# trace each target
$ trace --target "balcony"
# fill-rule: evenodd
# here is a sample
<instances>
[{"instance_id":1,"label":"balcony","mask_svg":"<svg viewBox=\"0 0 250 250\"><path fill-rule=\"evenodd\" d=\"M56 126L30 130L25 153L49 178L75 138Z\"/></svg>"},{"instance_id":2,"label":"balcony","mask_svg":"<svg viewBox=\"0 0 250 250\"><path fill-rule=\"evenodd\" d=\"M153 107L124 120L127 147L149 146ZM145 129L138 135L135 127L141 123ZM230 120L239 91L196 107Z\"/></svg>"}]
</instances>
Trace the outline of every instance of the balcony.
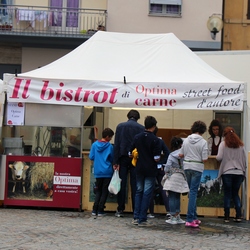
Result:
<instances>
[{"instance_id":1,"label":"balcony","mask_svg":"<svg viewBox=\"0 0 250 250\"><path fill-rule=\"evenodd\" d=\"M99 30L105 30L107 13L106 10L94 9L85 9L53 8L38 6L28 6L16 5L6 6L0 5L0 42L18 42L26 45L30 43L37 44L37 46L50 45L54 43L56 45L61 44L77 46L92 36L96 32Z\"/></svg>"}]
</instances>

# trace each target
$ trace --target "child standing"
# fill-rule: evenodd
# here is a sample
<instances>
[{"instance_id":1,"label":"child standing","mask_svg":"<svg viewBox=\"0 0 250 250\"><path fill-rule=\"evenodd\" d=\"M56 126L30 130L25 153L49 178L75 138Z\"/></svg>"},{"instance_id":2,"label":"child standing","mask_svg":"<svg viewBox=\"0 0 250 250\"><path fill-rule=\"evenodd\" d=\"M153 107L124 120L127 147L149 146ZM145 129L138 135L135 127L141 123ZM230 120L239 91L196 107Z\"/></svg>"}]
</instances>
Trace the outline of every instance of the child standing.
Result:
<instances>
[{"instance_id":1,"label":"child standing","mask_svg":"<svg viewBox=\"0 0 250 250\"><path fill-rule=\"evenodd\" d=\"M105 214L104 210L106 201L108 196L108 187L112 177L113 173L113 165L112 167L113 159L113 147L110 142L114 134L113 130L109 128L105 128L102 132L102 139L97 141L92 144L89 156L90 160L94 161L94 175L96 179L96 186L97 186L94 204L93 205L92 215L97 216L104 216Z\"/></svg>"},{"instance_id":2,"label":"child standing","mask_svg":"<svg viewBox=\"0 0 250 250\"><path fill-rule=\"evenodd\" d=\"M182 168L183 164L183 159L181 159L179 155L180 153L180 149L183 143L182 139L178 137L173 137L171 141L171 149L172 151L169 156L166 164L164 170L166 174L164 177L165 181L163 187L164 190L167 190L169 198L169 205L171 217L166 222L170 224L183 224L186 222L180 218L180 197L181 193L185 193L189 191L188 185L186 179L184 171Z\"/></svg>"}]
</instances>

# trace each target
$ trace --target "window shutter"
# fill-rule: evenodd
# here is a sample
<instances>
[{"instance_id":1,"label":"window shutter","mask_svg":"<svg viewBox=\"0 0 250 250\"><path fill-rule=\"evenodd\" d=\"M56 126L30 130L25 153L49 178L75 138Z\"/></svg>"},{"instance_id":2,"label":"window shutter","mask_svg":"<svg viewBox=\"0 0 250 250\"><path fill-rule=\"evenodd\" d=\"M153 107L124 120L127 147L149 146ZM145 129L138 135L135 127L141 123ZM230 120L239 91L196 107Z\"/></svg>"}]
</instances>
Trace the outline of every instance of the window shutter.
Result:
<instances>
[{"instance_id":1,"label":"window shutter","mask_svg":"<svg viewBox=\"0 0 250 250\"><path fill-rule=\"evenodd\" d=\"M182 5L182 0L150 0L150 4L157 4L172 5Z\"/></svg>"}]
</instances>

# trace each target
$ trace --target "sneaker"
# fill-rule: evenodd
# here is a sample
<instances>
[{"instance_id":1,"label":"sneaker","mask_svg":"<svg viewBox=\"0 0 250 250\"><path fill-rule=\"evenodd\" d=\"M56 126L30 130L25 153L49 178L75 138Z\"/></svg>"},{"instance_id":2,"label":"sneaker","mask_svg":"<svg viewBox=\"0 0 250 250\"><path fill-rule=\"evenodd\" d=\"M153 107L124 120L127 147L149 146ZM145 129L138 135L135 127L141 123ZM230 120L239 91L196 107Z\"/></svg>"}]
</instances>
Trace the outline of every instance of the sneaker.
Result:
<instances>
[{"instance_id":1,"label":"sneaker","mask_svg":"<svg viewBox=\"0 0 250 250\"><path fill-rule=\"evenodd\" d=\"M197 219L193 221L195 222L193 223L200 225L201 223L201 221Z\"/></svg>"},{"instance_id":2,"label":"sneaker","mask_svg":"<svg viewBox=\"0 0 250 250\"><path fill-rule=\"evenodd\" d=\"M156 217L152 214L148 214L147 217L148 218L154 218Z\"/></svg>"},{"instance_id":3,"label":"sneaker","mask_svg":"<svg viewBox=\"0 0 250 250\"><path fill-rule=\"evenodd\" d=\"M229 217L226 216L224 219L225 224L226 223L229 223L230 222Z\"/></svg>"},{"instance_id":4,"label":"sneaker","mask_svg":"<svg viewBox=\"0 0 250 250\"><path fill-rule=\"evenodd\" d=\"M186 222L185 225L187 227L197 228L200 226L193 221L191 222Z\"/></svg>"},{"instance_id":5,"label":"sneaker","mask_svg":"<svg viewBox=\"0 0 250 250\"><path fill-rule=\"evenodd\" d=\"M177 218L173 216L171 216L171 218L165 221L166 223L173 224L177 224Z\"/></svg>"},{"instance_id":6,"label":"sneaker","mask_svg":"<svg viewBox=\"0 0 250 250\"><path fill-rule=\"evenodd\" d=\"M104 212L98 212L98 217L106 216L106 213Z\"/></svg>"},{"instance_id":7,"label":"sneaker","mask_svg":"<svg viewBox=\"0 0 250 250\"><path fill-rule=\"evenodd\" d=\"M123 211L116 211L115 216L118 217L124 217Z\"/></svg>"},{"instance_id":8,"label":"sneaker","mask_svg":"<svg viewBox=\"0 0 250 250\"><path fill-rule=\"evenodd\" d=\"M138 223L139 228L140 227L143 227L151 225L147 222L149 221L144 221L140 223Z\"/></svg>"},{"instance_id":9,"label":"sneaker","mask_svg":"<svg viewBox=\"0 0 250 250\"><path fill-rule=\"evenodd\" d=\"M169 213L166 214L167 219L170 219L171 218L171 214Z\"/></svg>"},{"instance_id":10,"label":"sneaker","mask_svg":"<svg viewBox=\"0 0 250 250\"><path fill-rule=\"evenodd\" d=\"M97 216L97 215L96 211L93 210L91 214L93 216Z\"/></svg>"},{"instance_id":11,"label":"sneaker","mask_svg":"<svg viewBox=\"0 0 250 250\"><path fill-rule=\"evenodd\" d=\"M233 221L236 222L241 222L242 221L241 218L235 217L237 218L233 218Z\"/></svg>"},{"instance_id":12,"label":"sneaker","mask_svg":"<svg viewBox=\"0 0 250 250\"><path fill-rule=\"evenodd\" d=\"M180 215L178 214L176 218L177 220L177 224L184 224L185 222L185 221L181 219ZM197 224L197 223L196 222L196 224Z\"/></svg>"},{"instance_id":13,"label":"sneaker","mask_svg":"<svg viewBox=\"0 0 250 250\"><path fill-rule=\"evenodd\" d=\"M138 225L138 220L137 219L133 219L132 222L133 225Z\"/></svg>"}]
</instances>

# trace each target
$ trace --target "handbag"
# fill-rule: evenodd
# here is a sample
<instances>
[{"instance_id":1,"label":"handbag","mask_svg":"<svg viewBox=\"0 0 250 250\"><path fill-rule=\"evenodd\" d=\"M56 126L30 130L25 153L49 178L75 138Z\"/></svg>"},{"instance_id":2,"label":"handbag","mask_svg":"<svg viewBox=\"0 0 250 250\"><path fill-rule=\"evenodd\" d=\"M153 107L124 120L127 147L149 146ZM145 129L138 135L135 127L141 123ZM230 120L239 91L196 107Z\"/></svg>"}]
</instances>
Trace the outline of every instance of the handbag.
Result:
<instances>
[{"instance_id":1,"label":"handbag","mask_svg":"<svg viewBox=\"0 0 250 250\"><path fill-rule=\"evenodd\" d=\"M121 188L121 178L120 180L118 170L115 170L111 179L110 183L108 187L108 191L111 193L116 195L120 190Z\"/></svg>"}]
</instances>

